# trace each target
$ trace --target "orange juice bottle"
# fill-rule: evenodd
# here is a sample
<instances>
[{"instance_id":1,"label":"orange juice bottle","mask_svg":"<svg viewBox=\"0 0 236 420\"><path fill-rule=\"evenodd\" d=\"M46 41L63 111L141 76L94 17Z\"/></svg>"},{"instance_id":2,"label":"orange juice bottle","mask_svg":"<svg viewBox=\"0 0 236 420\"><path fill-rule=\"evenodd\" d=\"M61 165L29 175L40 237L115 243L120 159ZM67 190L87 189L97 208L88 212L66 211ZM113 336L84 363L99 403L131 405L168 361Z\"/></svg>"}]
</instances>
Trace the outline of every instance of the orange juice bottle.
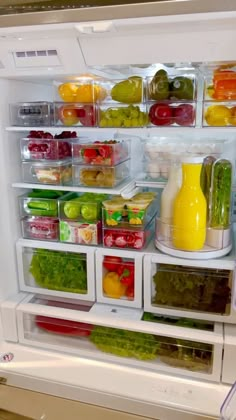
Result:
<instances>
[{"instance_id":1,"label":"orange juice bottle","mask_svg":"<svg viewBox=\"0 0 236 420\"><path fill-rule=\"evenodd\" d=\"M173 217L173 245L178 249L188 251L197 251L202 249L204 245L206 236L206 217L207 211L206 201L200 185L200 177L203 160L201 157L189 157L182 160L182 186L178 193L174 202Z\"/></svg>"}]
</instances>

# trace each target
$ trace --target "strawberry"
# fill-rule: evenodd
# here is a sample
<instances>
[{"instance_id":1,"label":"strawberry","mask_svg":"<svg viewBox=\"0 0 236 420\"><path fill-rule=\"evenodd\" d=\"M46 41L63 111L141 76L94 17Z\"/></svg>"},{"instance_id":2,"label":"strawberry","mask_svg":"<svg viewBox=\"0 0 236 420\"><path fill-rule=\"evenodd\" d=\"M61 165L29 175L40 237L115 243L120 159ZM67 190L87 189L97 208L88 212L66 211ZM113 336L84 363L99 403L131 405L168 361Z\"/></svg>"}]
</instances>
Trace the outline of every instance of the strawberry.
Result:
<instances>
[{"instance_id":1,"label":"strawberry","mask_svg":"<svg viewBox=\"0 0 236 420\"><path fill-rule=\"evenodd\" d=\"M99 150L98 148L99 153L103 158L107 158L111 156L112 152L112 147L106 146L108 145L104 145L100 147L99 146Z\"/></svg>"},{"instance_id":2,"label":"strawberry","mask_svg":"<svg viewBox=\"0 0 236 420\"><path fill-rule=\"evenodd\" d=\"M89 163L97 157L97 150L92 148L87 148L89 149L83 149L82 148L81 153L83 156L84 160L88 163Z\"/></svg>"}]
</instances>

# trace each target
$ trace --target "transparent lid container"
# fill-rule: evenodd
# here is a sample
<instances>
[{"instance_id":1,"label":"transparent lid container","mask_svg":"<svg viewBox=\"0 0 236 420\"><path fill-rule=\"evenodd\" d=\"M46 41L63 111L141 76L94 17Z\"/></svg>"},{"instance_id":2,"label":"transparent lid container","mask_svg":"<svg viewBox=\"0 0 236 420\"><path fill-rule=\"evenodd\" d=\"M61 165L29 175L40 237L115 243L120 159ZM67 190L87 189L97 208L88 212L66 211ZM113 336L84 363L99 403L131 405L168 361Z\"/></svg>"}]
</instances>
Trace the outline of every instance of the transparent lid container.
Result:
<instances>
[{"instance_id":1,"label":"transparent lid container","mask_svg":"<svg viewBox=\"0 0 236 420\"><path fill-rule=\"evenodd\" d=\"M196 99L196 74L193 72L189 72L179 71L175 70L171 75L167 73L167 71L163 69L159 69L152 77L147 77L147 100L157 101L176 100L188 100L190 101Z\"/></svg>"},{"instance_id":2,"label":"transparent lid container","mask_svg":"<svg viewBox=\"0 0 236 420\"><path fill-rule=\"evenodd\" d=\"M149 120L150 121L149 126L172 126L191 127L195 127L196 109L196 104L193 102L187 103L169 102L163 103L165 102L158 102L154 103L149 103L147 109Z\"/></svg>"},{"instance_id":3,"label":"transparent lid container","mask_svg":"<svg viewBox=\"0 0 236 420\"><path fill-rule=\"evenodd\" d=\"M106 166L112 166L117 164L126 160L130 157L130 140L121 141L111 140L98 140L94 142L87 140L80 139L77 141L72 143L72 158L75 163L85 164L93 166L101 165Z\"/></svg>"},{"instance_id":4,"label":"transparent lid container","mask_svg":"<svg viewBox=\"0 0 236 420\"><path fill-rule=\"evenodd\" d=\"M51 126L53 123L53 104L48 102L21 102L10 105L10 110L11 124L14 126Z\"/></svg>"},{"instance_id":5,"label":"transparent lid container","mask_svg":"<svg viewBox=\"0 0 236 420\"><path fill-rule=\"evenodd\" d=\"M98 109L98 125L102 128L113 127L117 128L121 127L125 128L144 127L148 125L149 119L146 110L146 104L136 105L132 104L127 106L119 104L104 105Z\"/></svg>"},{"instance_id":6,"label":"transparent lid container","mask_svg":"<svg viewBox=\"0 0 236 420\"><path fill-rule=\"evenodd\" d=\"M89 187L105 187L110 188L115 186L119 184L129 177L130 173L130 159L115 166L98 166L94 167L89 165L82 165L74 164L72 165L73 181L73 185L77 186L78 185Z\"/></svg>"}]
</instances>

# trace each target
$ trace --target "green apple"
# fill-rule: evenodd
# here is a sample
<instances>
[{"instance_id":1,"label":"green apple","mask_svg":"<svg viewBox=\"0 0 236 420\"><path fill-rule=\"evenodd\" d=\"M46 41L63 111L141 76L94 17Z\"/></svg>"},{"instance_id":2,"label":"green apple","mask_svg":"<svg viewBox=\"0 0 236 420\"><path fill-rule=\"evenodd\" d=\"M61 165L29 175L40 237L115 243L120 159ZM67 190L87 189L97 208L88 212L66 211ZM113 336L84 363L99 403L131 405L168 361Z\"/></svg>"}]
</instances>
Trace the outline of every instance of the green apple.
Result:
<instances>
[{"instance_id":1,"label":"green apple","mask_svg":"<svg viewBox=\"0 0 236 420\"><path fill-rule=\"evenodd\" d=\"M68 201L64 206L64 213L67 218L71 219L75 219L79 217L80 213L80 204L81 203L77 202Z\"/></svg>"},{"instance_id":2,"label":"green apple","mask_svg":"<svg viewBox=\"0 0 236 420\"><path fill-rule=\"evenodd\" d=\"M96 220L98 215L97 214L97 205L95 204L83 204L81 207L81 214L84 219L88 221Z\"/></svg>"}]
</instances>

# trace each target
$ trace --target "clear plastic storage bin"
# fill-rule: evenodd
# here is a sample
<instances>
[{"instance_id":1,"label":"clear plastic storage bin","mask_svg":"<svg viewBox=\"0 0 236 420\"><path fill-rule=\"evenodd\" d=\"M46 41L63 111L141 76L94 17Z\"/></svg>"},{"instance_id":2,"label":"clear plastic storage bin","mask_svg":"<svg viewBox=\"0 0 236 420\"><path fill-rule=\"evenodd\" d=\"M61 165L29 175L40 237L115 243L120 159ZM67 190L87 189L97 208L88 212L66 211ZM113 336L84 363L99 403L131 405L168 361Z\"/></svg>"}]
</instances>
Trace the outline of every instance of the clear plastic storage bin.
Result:
<instances>
[{"instance_id":1,"label":"clear plastic storage bin","mask_svg":"<svg viewBox=\"0 0 236 420\"><path fill-rule=\"evenodd\" d=\"M137 254L131 251L119 252L112 250L96 250L96 288L97 302L113 305L117 305L131 307L142 308L142 264L143 256L141 253Z\"/></svg>"},{"instance_id":2,"label":"clear plastic storage bin","mask_svg":"<svg viewBox=\"0 0 236 420\"><path fill-rule=\"evenodd\" d=\"M100 166L92 167L89 165L72 165L73 179L73 185L77 186L96 187L105 187L110 188L114 187L127 179L130 175L130 159L115 166Z\"/></svg>"},{"instance_id":3,"label":"clear plastic storage bin","mask_svg":"<svg viewBox=\"0 0 236 420\"><path fill-rule=\"evenodd\" d=\"M56 101L61 100L65 102L69 102L86 103L93 103L102 101L106 98L107 94L106 90L97 82L90 79L92 78L87 79L83 77L83 78L64 82L60 81L54 81L55 97Z\"/></svg>"},{"instance_id":4,"label":"clear plastic storage bin","mask_svg":"<svg viewBox=\"0 0 236 420\"><path fill-rule=\"evenodd\" d=\"M138 227L136 226L132 226L125 228L107 227L103 227L103 246L110 248L126 248L139 250L145 248L152 236L154 227L154 218L145 226Z\"/></svg>"},{"instance_id":5,"label":"clear plastic storage bin","mask_svg":"<svg viewBox=\"0 0 236 420\"><path fill-rule=\"evenodd\" d=\"M22 160L62 160L70 158L72 155L71 150L71 146L70 141L66 141L58 139L48 138L50 139L42 138L24 138L20 140L21 156Z\"/></svg>"},{"instance_id":6,"label":"clear plastic storage bin","mask_svg":"<svg viewBox=\"0 0 236 420\"><path fill-rule=\"evenodd\" d=\"M205 101L203 107L203 127L225 127L229 126L234 127L236 126L236 102L209 102Z\"/></svg>"},{"instance_id":7,"label":"clear plastic storage bin","mask_svg":"<svg viewBox=\"0 0 236 420\"><path fill-rule=\"evenodd\" d=\"M185 317L205 320L232 323L236 323L236 312L234 308L233 301L235 286L234 258L233 254L226 260L223 269L219 259L212 261L209 269L209 262L205 261L201 261L201 266L192 260L188 262L184 259L179 259L178 265L175 257L168 256L168 262L165 255L160 254L155 256L145 256L144 261L144 309L149 312L159 314L171 316Z\"/></svg>"},{"instance_id":8,"label":"clear plastic storage bin","mask_svg":"<svg viewBox=\"0 0 236 420\"><path fill-rule=\"evenodd\" d=\"M49 126L53 125L54 116L53 115L53 104L48 102L19 102L21 103L10 104L10 112L11 124L14 126Z\"/></svg>"},{"instance_id":9,"label":"clear plastic storage bin","mask_svg":"<svg viewBox=\"0 0 236 420\"><path fill-rule=\"evenodd\" d=\"M118 128L120 127L125 128L143 127L147 126L149 121L148 116L146 110L146 104L138 105L126 105L128 106L120 105L111 105L112 106L106 105L101 106L98 110L98 125L103 128L111 127Z\"/></svg>"},{"instance_id":10,"label":"clear plastic storage bin","mask_svg":"<svg viewBox=\"0 0 236 420\"><path fill-rule=\"evenodd\" d=\"M95 300L94 250L87 247L81 247L75 251L75 247L68 248L68 244L66 250L61 250L61 245L57 245L48 249L47 246L37 244L33 247L24 246L23 241L17 241L17 255L20 286L22 291L47 295L65 297L71 297L74 299L93 301Z\"/></svg>"},{"instance_id":11,"label":"clear plastic storage bin","mask_svg":"<svg viewBox=\"0 0 236 420\"><path fill-rule=\"evenodd\" d=\"M236 72L231 70L233 69L228 69L224 69L206 70L204 80L204 96L205 100L225 101L229 101L236 100Z\"/></svg>"},{"instance_id":12,"label":"clear plastic storage bin","mask_svg":"<svg viewBox=\"0 0 236 420\"><path fill-rule=\"evenodd\" d=\"M102 217L102 213L101 209L102 205L102 201L107 199L110 197L105 194L100 194L85 192L87 193L69 193L62 197L59 201L59 215L60 219L66 219L70 221L90 222L99 221Z\"/></svg>"},{"instance_id":13,"label":"clear plastic storage bin","mask_svg":"<svg viewBox=\"0 0 236 420\"><path fill-rule=\"evenodd\" d=\"M72 147L72 155L74 163L97 166L111 166L116 165L130 158L130 140L121 141L111 140L105 141L101 140L101 141L92 142L88 140L78 140L77 142L73 142Z\"/></svg>"},{"instance_id":14,"label":"clear plastic storage bin","mask_svg":"<svg viewBox=\"0 0 236 420\"><path fill-rule=\"evenodd\" d=\"M151 197L149 201L141 197L146 197L145 193L140 193L135 196L131 199L126 201L121 199L112 198L111 200L107 200L103 202L103 227L116 227L124 229L132 227L143 227L147 225L153 218L156 214L158 210L158 202L154 194L150 193L150 197Z\"/></svg>"},{"instance_id":15,"label":"clear plastic storage bin","mask_svg":"<svg viewBox=\"0 0 236 420\"><path fill-rule=\"evenodd\" d=\"M70 185L72 182L72 168L71 161L65 161L43 162L22 162L22 167L23 181L27 183L45 184L54 185Z\"/></svg>"},{"instance_id":16,"label":"clear plastic storage bin","mask_svg":"<svg viewBox=\"0 0 236 420\"><path fill-rule=\"evenodd\" d=\"M29 239L46 240L55 241L59 240L59 219L54 217L29 216L28 218L27 216L21 219L22 235L24 238Z\"/></svg>"},{"instance_id":17,"label":"clear plastic storage bin","mask_svg":"<svg viewBox=\"0 0 236 420\"><path fill-rule=\"evenodd\" d=\"M58 202L59 194L57 197L55 193L55 198L50 198L50 194L47 199L43 193L41 197L39 194L32 192L34 193L26 193L22 195L19 198L20 215L23 216L29 215L33 216L58 217Z\"/></svg>"},{"instance_id":18,"label":"clear plastic storage bin","mask_svg":"<svg viewBox=\"0 0 236 420\"><path fill-rule=\"evenodd\" d=\"M91 103L83 103L85 104L77 103L70 103L66 104L61 102L54 102L54 125L59 126L68 126L66 127L75 126L93 127L97 125L97 110L95 105Z\"/></svg>"},{"instance_id":19,"label":"clear plastic storage bin","mask_svg":"<svg viewBox=\"0 0 236 420\"><path fill-rule=\"evenodd\" d=\"M116 79L118 80L103 80L99 81L99 85L103 92L106 92L105 102L119 103L123 103L128 105L131 104L135 104L142 103L145 99L145 80L140 77L135 76L131 77L122 80Z\"/></svg>"},{"instance_id":20,"label":"clear plastic storage bin","mask_svg":"<svg viewBox=\"0 0 236 420\"><path fill-rule=\"evenodd\" d=\"M91 222L79 221L64 220L60 219L60 242L74 243L82 245L99 245L102 241L102 225L101 221L95 221Z\"/></svg>"},{"instance_id":21,"label":"clear plastic storage bin","mask_svg":"<svg viewBox=\"0 0 236 420\"><path fill-rule=\"evenodd\" d=\"M180 102L182 103L174 102L157 102L155 103L149 103L148 106L147 111L149 119L149 126L172 126L191 127L195 127L196 109L196 102Z\"/></svg>"},{"instance_id":22,"label":"clear plastic storage bin","mask_svg":"<svg viewBox=\"0 0 236 420\"><path fill-rule=\"evenodd\" d=\"M196 99L197 89L197 81L196 74L192 71L187 72L176 69L173 71L171 68L171 74L168 74L167 70L161 69L151 77L147 77L147 89L146 87L147 95L147 100L158 101L165 101L169 100L182 101L192 101Z\"/></svg>"}]
</instances>

